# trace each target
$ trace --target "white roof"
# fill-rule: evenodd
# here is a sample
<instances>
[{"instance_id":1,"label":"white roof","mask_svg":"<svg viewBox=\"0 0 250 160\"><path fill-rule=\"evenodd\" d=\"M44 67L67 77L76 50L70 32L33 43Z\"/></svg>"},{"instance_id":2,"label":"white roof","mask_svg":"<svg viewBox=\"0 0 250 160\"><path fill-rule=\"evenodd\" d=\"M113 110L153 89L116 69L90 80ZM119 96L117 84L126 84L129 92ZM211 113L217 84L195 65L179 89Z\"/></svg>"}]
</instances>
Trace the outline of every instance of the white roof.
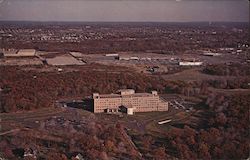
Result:
<instances>
[{"instance_id":1,"label":"white roof","mask_svg":"<svg viewBox=\"0 0 250 160\"><path fill-rule=\"evenodd\" d=\"M20 49L17 54L20 55L35 55L36 50L34 49Z\"/></svg>"},{"instance_id":2,"label":"white roof","mask_svg":"<svg viewBox=\"0 0 250 160\"><path fill-rule=\"evenodd\" d=\"M4 51L4 55L7 57L11 57L26 56L35 56L36 50L34 49L21 49L17 52L16 50L8 50Z\"/></svg>"},{"instance_id":3,"label":"white roof","mask_svg":"<svg viewBox=\"0 0 250 160\"><path fill-rule=\"evenodd\" d=\"M70 52L71 55L75 57L82 57L84 55L80 52Z\"/></svg>"}]
</instances>

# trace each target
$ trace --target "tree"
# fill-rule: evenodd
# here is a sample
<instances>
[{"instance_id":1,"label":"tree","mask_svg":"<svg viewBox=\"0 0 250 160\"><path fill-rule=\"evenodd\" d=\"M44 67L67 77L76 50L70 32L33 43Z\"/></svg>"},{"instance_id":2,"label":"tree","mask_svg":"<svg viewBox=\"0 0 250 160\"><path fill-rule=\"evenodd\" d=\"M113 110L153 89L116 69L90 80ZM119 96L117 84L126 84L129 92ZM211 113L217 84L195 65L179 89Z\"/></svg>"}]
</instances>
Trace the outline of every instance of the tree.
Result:
<instances>
[{"instance_id":1,"label":"tree","mask_svg":"<svg viewBox=\"0 0 250 160\"><path fill-rule=\"evenodd\" d=\"M115 147L114 143L110 140L106 140L108 141L105 141L105 147L108 152L112 152L113 151Z\"/></svg>"},{"instance_id":2,"label":"tree","mask_svg":"<svg viewBox=\"0 0 250 160\"><path fill-rule=\"evenodd\" d=\"M209 148L207 144L202 142L202 143L199 144L198 150L198 154L200 158L211 159L211 156L209 152Z\"/></svg>"},{"instance_id":3,"label":"tree","mask_svg":"<svg viewBox=\"0 0 250 160\"><path fill-rule=\"evenodd\" d=\"M163 147L159 147L153 150L154 157L158 160L161 160L166 159L166 155L167 155L165 151L165 148Z\"/></svg>"}]
</instances>

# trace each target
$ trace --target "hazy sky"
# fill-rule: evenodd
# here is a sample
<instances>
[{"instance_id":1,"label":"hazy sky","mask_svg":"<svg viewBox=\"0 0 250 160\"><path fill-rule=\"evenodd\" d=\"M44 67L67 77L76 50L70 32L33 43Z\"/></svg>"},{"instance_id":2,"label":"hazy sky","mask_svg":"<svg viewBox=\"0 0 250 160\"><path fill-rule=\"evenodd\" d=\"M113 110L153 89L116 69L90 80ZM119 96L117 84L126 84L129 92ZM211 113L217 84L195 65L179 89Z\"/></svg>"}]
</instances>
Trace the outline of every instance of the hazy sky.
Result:
<instances>
[{"instance_id":1,"label":"hazy sky","mask_svg":"<svg viewBox=\"0 0 250 160\"><path fill-rule=\"evenodd\" d=\"M37 21L161 21L165 22L172 21L249 21L249 0L0 0L0 20L23 20L30 21L28 20Z\"/></svg>"}]
</instances>

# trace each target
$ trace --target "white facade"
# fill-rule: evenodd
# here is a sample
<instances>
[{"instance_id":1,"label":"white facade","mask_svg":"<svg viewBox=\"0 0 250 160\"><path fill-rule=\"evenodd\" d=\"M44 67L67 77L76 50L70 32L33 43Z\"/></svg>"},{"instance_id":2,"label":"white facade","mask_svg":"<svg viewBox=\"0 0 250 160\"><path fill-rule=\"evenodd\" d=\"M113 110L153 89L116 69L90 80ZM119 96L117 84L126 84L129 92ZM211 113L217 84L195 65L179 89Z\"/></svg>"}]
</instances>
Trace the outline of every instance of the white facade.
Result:
<instances>
[{"instance_id":1,"label":"white facade","mask_svg":"<svg viewBox=\"0 0 250 160\"><path fill-rule=\"evenodd\" d=\"M179 62L179 65L182 66L199 66L203 64L203 62Z\"/></svg>"},{"instance_id":2,"label":"white facade","mask_svg":"<svg viewBox=\"0 0 250 160\"><path fill-rule=\"evenodd\" d=\"M109 57L119 57L119 54L107 54L104 56Z\"/></svg>"},{"instance_id":3,"label":"white facade","mask_svg":"<svg viewBox=\"0 0 250 160\"><path fill-rule=\"evenodd\" d=\"M139 57L130 57L130 60L139 60Z\"/></svg>"},{"instance_id":4,"label":"white facade","mask_svg":"<svg viewBox=\"0 0 250 160\"><path fill-rule=\"evenodd\" d=\"M222 54L220 53L216 53L210 52L206 52L202 54L205 56L220 56Z\"/></svg>"},{"instance_id":5,"label":"white facade","mask_svg":"<svg viewBox=\"0 0 250 160\"><path fill-rule=\"evenodd\" d=\"M141 112L162 111L167 111L168 109L168 102L165 101L160 98L156 91L152 91L152 93L135 93L135 91L131 89L127 90L121 90L120 89L119 94L107 94L101 95L97 93L93 93L93 101L94 107L93 109L94 113L98 113L105 112L112 110L124 108L126 109L127 114L132 114L135 112Z\"/></svg>"},{"instance_id":6,"label":"white facade","mask_svg":"<svg viewBox=\"0 0 250 160\"><path fill-rule=\"evenodd\" d=\"M134 108L127 108L127 114L129 115L133 115L134 113Z\"/></svg>"}]
</instances>

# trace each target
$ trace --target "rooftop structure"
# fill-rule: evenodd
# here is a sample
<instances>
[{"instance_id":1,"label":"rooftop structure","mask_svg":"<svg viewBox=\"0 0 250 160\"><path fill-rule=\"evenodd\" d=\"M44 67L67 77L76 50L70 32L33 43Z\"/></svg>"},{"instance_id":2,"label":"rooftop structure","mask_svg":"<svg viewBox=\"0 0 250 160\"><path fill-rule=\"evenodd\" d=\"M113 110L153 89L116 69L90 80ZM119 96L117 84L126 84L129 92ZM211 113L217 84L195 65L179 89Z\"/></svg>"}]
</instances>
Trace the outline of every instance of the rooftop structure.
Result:
<instances>
[{"instance_id":1,"label":"rooftop structure","mask_svg":"<svg viewBox=\"0 0 250 160\"><path fill-rule=\"evenodd\" d=\"M20 50L19 50L17 54L20 56L35 56L36 50L34 49L22 49Z\"/></svg>"},{"instance_id":2,"label":"rooftop structure","mask_svg":"<svg viewBox=\"0 0 250 160\"><path fill-rule=\"evenodd\" d=\"M80 58L84 55L80 52L70 52L70 53L73 57Z\"/></svg>"},{"instance_id":3,"label":"rooftop structure","mask_svg":"<svg viewBox=\"0 0 250 160\"><path fill-rule=\"evenodd\" d=\"M126 89L124 90L119 90L118 93L114 94L104 94L94 93L92 97L93 98L94 106L94 113L109 112L116 112L121 111L131 115L135 112L141 112L162 111L167 111L168 109L168 103L161 99L157 93L157 91L153 91L150 93L137 93L132 89Z\"/></svg>"},{"instance_id":4,"label":"rooftop structure","mask_svg":"<svg viewBox=\"0 0 250 160\"><path fill-rule=\"evenodd\" d=\"M30 57L35 56L36 50L34 49L21 49L18 51L14 49L7 49L5 50L4 48L3 52L5 57Z\"/></svg>"},{"instance_id":5,"label":"rooftop structure","mask_svg":"<svg viewBox=\"0 0 250 160\"><path fill-rule=\"evenodd\" d=\"M74 58L74 57L67 55L61 55L63 56L59 56L52 58L47 58L46 60L49 65L53 65L57 66L64 65L84 65L85 63Z\"/></svg>"}]
</instances>

